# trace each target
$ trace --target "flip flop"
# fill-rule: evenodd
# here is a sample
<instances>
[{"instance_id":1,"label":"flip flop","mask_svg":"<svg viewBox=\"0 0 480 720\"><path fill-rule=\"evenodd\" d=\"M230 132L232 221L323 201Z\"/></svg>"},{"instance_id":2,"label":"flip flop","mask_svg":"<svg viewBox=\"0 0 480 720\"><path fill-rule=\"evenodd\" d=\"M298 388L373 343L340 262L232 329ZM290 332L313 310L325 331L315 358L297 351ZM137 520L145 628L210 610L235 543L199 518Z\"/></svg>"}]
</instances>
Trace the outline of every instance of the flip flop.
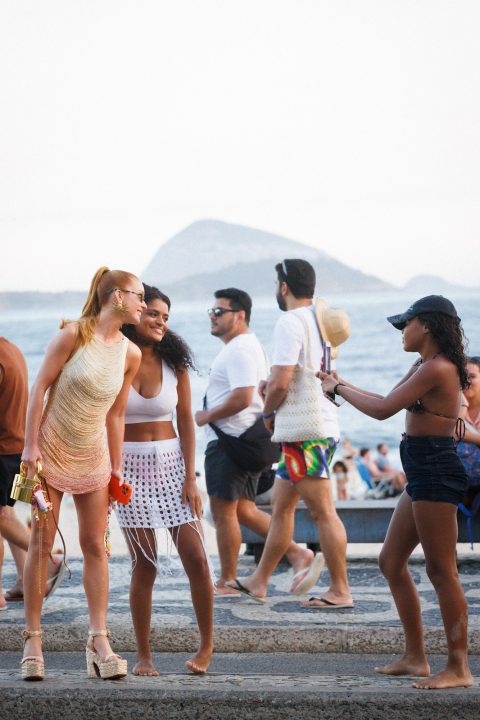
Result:
<instances>
[{"instance_id":1,"label":"flip flop","mask_svg":"<svg viewBox=\"0 0 480 720\"><path fill-rule=\"evenodd\" d=\"M55 591L62 581L65 573L65 564L63 560L60 565L56 574L47 580L47 591L45 594L45 599L51 596ZM48 584L50 586L48 589Z\"/></svg>"},{"instance_id":2,"label":"flip flop","mask_svg":"<svg viewBox=\"0 0 480 720\"><path fill-rule=\"evenodd\" d=\"M298 571L293 575L293 580L303 575L303 578L292 592L296 595L300 595L309 591L317 582L325 563L324 557L322 553L316 553L309 566Z\"/></svg>"},{"instance_id":3,"label":"flip flop","mask_svg":"<svg viewBox=\"0 0 480 720\"><path fill-rule=\"evenodd\" d=\"M326 603L322 606L316 605L310 605L302 603L302 607L309 609L320 610L328 610L349 609L353 609L354 607L353 603L335 603L331 601L324 597L310 597L307 602L309 603L315 601Z\"/></svg>"},{"instance_id":4,"label":"flip flop","mask_svg":"<svg viewBox=\"0 0 480 720\"><path fill-rule=\"evenodd\" d=\"M9 602L23 602L24 598L23 591L19 590L11 589L6 591L4 595L5 599Z\"/></svg>"},{"instance_id":5,"label":"flip flop","mask_svg":"<svg viewBox=\"0 0 480 720\"><path fill-rule=\"evenodd\" d=\"M237 599L242 596L241 595L241 594L239 591L232 593L220 593L214 592L214 600L233 599Z\"/></svg>"},{"instance_id":6,"label":"flip flop","mask_svg":"<svg viewBox=\"0 0 480 720\"><path fill-rule=\"evenodd\" d=\"M266 599L262 597L255 594L249 590L236 578L235 580L231 581L226 581L225 584L228 587L246 595L251 599L260 604L266 604Z\"/></svg>"}]
</instances>

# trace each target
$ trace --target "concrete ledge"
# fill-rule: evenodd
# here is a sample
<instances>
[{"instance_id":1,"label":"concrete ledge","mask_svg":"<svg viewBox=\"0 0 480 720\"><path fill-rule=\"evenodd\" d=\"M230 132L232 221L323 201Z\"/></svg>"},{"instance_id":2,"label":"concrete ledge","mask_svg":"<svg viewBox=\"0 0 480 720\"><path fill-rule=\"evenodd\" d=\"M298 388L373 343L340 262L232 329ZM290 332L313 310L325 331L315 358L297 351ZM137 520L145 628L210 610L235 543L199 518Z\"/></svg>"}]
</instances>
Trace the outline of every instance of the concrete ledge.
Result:
<instances>
[{"instance_id":1,"label":"concrete ledge","mask_svg":"<svg viewBox=\"0 0 480 720\"><path fill-rule=\"evenodd\" d=\"M348 543L383 543L392 516L399 498L379 500L358 500L336 501L335 505L337 512L345 527ZM293 540L300 543L319 544L318 529L303 501L299 501L295 511ZM458 543L468 543L469 540L466 516L459 510L457 515L458 523ZM247 528L241 525L242 535L242 542L257 545L263 545L266 539ZM474 542L480 542L480 523L473 522L472 529ZM272 505L260 506L260 509L270 514L272 513Z\"/></svg>"},{"instance_id":2,"label":"concrete ledge","mask_svg":"<svg viewBox=\"0 0 480 720\"><path fill-rule=\"evenodd\" d=\"M156 678L135 678L130 676L120 681L87 680L82 673L53 673L42 683L22 683L17 673L0 673L0 720L10 720L15 717L27 717L54 720L68 713L69 720L125 719L140 716L148 720L155 718L217 720L240 720L260 717L264 720L298 720L306 718L329 720L379 720L387 717L391 720L470 720L478 716L480 693L477 677L475 688L424 692L412 688L410 678L375 679L361 676L289 675L231 675L211 674L203 677L169 674Z\"/></svg>"},{"instance_id":3,"label":"concrete ledge","mask_svg":"<svg viewBox=\"0 0 480 720\"><path fill-rule=\"evenodd\" d=\"M399 653L404 650L403 633L400 627L364 626L355 625L326 627L322 626L239 626L217 627L214 633L215 651L223 653L268 653L277 652L300 653ZM43 648L48 651L83 651L87 635L87 625L44 625ZM152 629L152 649L157 652L194 652L198 646L198 634L194 628L161 627ZM134 652L136 648L133 628L110 623L114 650L121 652ZM15 651L21 648L21 628L16 624L1 624L0 629L0 646L3 651ZM443 628L426 628L425 635L427 653L445 654L446 646ZM480 630L472 629L469 633L469 649L471 654L480 654Z\"/></svg>"}]
</instances>

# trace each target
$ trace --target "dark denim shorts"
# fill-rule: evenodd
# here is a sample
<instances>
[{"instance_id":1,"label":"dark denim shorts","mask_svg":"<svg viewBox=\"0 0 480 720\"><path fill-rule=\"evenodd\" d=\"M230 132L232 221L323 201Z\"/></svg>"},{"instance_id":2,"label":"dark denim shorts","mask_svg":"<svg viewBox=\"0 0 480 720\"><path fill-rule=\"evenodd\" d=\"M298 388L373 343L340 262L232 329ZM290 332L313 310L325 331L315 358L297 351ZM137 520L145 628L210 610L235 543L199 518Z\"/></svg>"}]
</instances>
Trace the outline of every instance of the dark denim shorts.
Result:
<instances>
[{"instance_id":1,"label":"dark denim shorts","mask_svg":"<svg viewBox=\"0 0 480 720\"><path fill-rule=\"evenodd\" d=\"M404 435L400 445L400 455L403 467L408 483L406 487L406 491L413 501L424 500L438 502L447 502L457 505L461 502L467 492L468 480L464 467L457 454L455 443L453 437L433 436L412 436Z\"/></svg>"},{"instance_id":2,"label":"dark denim shorts","mask_svg":"<svg viewBox=\"0 0 480 720\"><path fill-rule=\"evenodd\" d=\"M12 489L15 474L19 473L21 458L21 454L15 454L13 455L4 455L0 456L0 506L14 506L16 501L10 498L10 494Z\"/></svg>"}]
</instances>

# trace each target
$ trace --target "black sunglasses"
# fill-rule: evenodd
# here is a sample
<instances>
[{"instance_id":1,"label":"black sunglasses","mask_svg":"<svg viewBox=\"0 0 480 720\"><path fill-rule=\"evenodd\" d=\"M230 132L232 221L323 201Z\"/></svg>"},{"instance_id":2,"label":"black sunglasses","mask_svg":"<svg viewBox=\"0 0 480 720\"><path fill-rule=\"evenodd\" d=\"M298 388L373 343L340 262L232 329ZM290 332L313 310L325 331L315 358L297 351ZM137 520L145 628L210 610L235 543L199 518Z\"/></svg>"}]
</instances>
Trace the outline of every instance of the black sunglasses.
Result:
<instances>
[{"instance_id":1,"label":"black sunglasses","mask_svg":"<svg viewBox=\"0 0 480 720\"><path fill-rule=\"evenodd\" d=\"M230 312L237 312L236 310L224 308L212 308L207 310L207 313L209 317L220 317L224 314Z\"/></svg>"}]
</instances>

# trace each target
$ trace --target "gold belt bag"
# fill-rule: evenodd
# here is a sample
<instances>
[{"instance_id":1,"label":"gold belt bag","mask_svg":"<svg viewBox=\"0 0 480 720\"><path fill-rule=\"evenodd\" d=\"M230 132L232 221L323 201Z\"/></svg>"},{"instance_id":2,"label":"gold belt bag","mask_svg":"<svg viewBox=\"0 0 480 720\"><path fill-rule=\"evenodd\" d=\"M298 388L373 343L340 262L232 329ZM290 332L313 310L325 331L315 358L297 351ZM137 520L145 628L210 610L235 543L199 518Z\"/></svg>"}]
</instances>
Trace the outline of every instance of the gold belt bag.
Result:
<instances>
[{"instance_id":1,"label":"gold belt bag","mask_svg":"<svg viewBox=\"0 0 480 720\"><path fill-rule=\"evenodd\" d=\"M11 493L11 499L20 501L31 504L34 490L40 485L41 487L41 480L39 476L42 469L41 463L37 462L37 468L34 477L30 479L27 478L27 469L25 464L21 461L20 468L20 473L15 475Z\"/></svg>"}]
</instances>

